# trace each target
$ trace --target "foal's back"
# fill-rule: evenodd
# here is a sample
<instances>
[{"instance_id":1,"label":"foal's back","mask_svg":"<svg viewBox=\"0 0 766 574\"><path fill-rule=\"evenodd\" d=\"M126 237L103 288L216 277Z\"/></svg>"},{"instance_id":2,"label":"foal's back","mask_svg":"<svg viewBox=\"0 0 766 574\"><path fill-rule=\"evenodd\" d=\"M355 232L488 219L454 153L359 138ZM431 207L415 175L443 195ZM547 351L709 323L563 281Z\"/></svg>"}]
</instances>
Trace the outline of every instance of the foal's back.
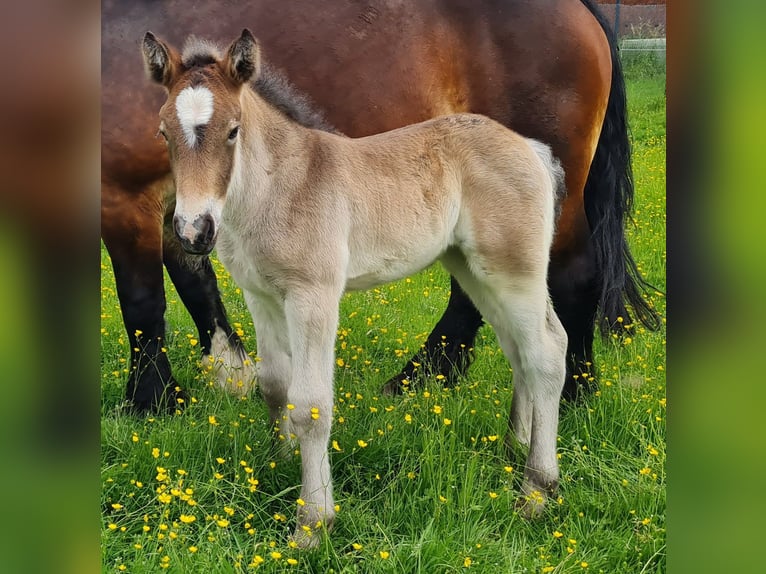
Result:
<instances>
[{"instance_id":1,"label":"foal's back","mask_svg":"<svg viewBox=\"0 0 766 574\"><path fill-rule=\"evenodd\" d=\"M551 178L545 165L529 140L484 116L457 113L369 137L352 139L323 134L324 153L335 160L325 163L326 173L320 178L342 195L350 217L348 244L350 252L348 288L365 288L374 284L398 279L423 269L452 247L471 255L481 255L489 265L513 269L544 271L553 230L553 194ZM508 233L509 220L521 231L517 236Z\"/></svg>"}]
</instances>

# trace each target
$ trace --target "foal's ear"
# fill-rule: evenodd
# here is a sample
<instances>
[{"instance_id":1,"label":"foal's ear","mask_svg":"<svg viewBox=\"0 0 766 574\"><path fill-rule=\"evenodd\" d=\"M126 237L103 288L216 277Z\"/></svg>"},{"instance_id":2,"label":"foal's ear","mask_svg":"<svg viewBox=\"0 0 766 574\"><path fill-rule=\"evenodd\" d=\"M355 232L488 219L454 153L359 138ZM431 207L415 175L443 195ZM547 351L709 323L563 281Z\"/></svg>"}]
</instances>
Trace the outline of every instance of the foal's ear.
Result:
<instances>
[{"instance_id":1,"label":"foal's ear","mask_svg":"<svg viewBox=\"0 0 766 574\"><path fill-rule=\"evenodd\" d=\"M243 84L257 77L260 72L260 49L257 41L253 35L248 29L244 29L240 37L232 43L227 52L225 60L223 63L225 71L234 82L238 84Z\"/></svg>"},{"instance_id":2,"label":"foal's ear","mask_svg":"<svg viewBox=\"0 0 766 574\"><path fill-rule=\"evenodd\" d=\"M172 82L175 72L178 68L179 58L178 54L167 45L156 37L152 32L146 32L142 44L142 50L145 67L147 75L151 80L168 88Z\"/></svg>"}]
</instances>

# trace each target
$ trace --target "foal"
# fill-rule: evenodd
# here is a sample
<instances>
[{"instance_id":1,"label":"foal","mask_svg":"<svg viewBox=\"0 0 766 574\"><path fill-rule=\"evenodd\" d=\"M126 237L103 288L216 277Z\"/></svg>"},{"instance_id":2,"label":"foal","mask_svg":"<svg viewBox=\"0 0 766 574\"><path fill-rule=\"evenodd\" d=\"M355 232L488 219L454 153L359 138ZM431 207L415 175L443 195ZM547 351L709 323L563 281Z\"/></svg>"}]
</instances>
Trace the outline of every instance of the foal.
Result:
<instances>
[{"instance_id":1,"label":"foal","mask_svg":"<svg viewBox=\"0 0 766 574\"><path fill-rule=\"evenodd\" d=\"M211 44L191 40L182 55L147 32L142 49L149 77L166 88L169 97L160 110L160 133L166 138L176 186L175 231L188 253L207 254L217 245L218 255L243 292L255 324L260 358L258 380L273 422L284 420L301 444L302 486L295 541L303 547L318 543L311 529L331 525L335 514L328 450L333 410L334 347L340 298L346 289L364 289L413 274L438 259L457 280L495 330L500 344L515 370L510 425L520 442L530 446L521 490L527 497L526 513L533 514L556 487L559 475L556 454L559 400L565 377L566 334L549 301L546 278L558 196L563 187L563 172L547 146L525 138L482 116L465 114L443 117L371 137L352 139L303 127L263 100L248 84L260 73L260 53L256 39L245 29L222 56Z\"/></svg>"}]
</instances>

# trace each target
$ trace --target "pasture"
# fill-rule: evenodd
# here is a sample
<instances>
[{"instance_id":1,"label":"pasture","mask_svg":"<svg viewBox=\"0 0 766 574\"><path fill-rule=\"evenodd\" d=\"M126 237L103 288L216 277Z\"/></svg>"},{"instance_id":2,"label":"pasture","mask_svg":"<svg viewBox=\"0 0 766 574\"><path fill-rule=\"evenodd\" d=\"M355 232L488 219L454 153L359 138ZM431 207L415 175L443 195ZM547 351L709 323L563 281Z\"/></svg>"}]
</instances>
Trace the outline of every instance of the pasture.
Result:
<instances>
[{"instance_id":1,"label":"pasture","mask_svg":"<svg viewBox=\"0 0 766 574\"><path fill-rule=\"evenodd\" d=\"M167 349L177 377L191 395L184 411L172 416L136 417L122 412L129 354L108 256L102 247L101 352L101 548L103 572L393 572L665 572L665 428L665 330L652 334L638 327L622 339L597 340L595 369L601 382L598 392L562 410L558 444L561 472L559 496L540 519L529 523L513 512L522 472L523 452L506 460L503 444L512 390L512 375L489 327L483 328L476 341L474 365L456 387L445 390L438 379L426 379L402 397L382 397L380 387L423 342L446 305L450 283L441 267L433 267L407 280L343 297L336 349L335 409L331 453L338 511L334 532L315 551L303 552L289 546L299 489L299 459L284 459L272 449L267 409L257 393L238 401L213 387L200 360L196 329L168 280ZM628 67L628 87L636 189L635 222L627 231L634 256L646 278L660 289L665 289L665 74L650 66ZM256 333L239 291L214 257L221 288L230 317L250 352L256 349ZM653 292L650 299L664 318L665 298Z\"/></svg>"}]
</instances>

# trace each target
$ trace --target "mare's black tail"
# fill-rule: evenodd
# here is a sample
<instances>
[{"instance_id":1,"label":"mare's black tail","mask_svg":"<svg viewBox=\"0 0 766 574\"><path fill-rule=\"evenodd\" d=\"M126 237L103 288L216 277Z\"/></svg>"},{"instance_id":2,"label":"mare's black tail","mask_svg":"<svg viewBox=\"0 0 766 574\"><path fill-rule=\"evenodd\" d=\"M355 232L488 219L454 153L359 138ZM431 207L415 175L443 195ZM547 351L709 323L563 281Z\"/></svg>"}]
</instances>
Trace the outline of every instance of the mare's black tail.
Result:
<instances>
[{"instance_id":1,"label":"mare's black tail","mask_svg":"<svg viewBox=\"0 0 766 574\"><path fill-rule=\"evenodd\" d=\"M584 191L584 203L586 214L591 230L591 238L600 280L599 314L598 319L603 332L614 325L618 316L623 316L626 322L630 322L623 300L623 295L633 310L636 318L650 330L655 330L661 325L658 315L642 296L643 292L651 286L642 278L626 242L625 231L626 220L630 219L634 193L631 163L631 149L628 133L626 91L616 37L609 22L591 0L581 0L598 21L608 38L611 50L612 66L611 88L605 118L595 154Z\"/></svg>"}]
</instances>

